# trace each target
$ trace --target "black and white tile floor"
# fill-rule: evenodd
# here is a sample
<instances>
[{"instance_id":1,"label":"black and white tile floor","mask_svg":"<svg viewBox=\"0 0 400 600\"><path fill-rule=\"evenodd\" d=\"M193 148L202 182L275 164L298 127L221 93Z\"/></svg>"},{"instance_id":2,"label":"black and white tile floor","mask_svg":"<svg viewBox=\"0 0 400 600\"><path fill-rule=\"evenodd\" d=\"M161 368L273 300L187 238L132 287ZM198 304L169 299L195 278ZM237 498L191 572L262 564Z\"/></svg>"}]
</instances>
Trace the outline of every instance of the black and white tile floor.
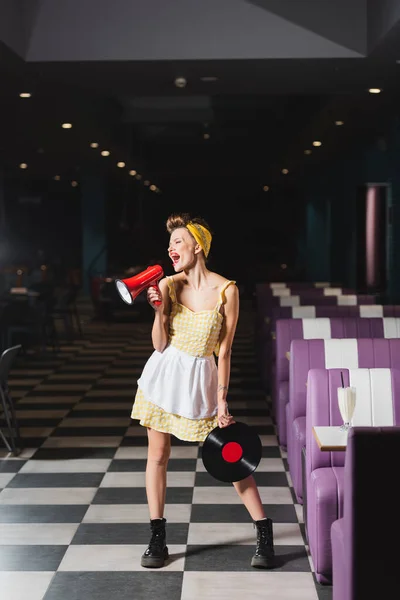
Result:
<instances>
[{"instance_id":1,"label":"black and white tile floor","mask_svg":"<svg viewBox=\"0 0 400 600\"><path fill-rule=\"evenodd\" d=\"M330 600L331 588L316 585L304 540L301 506L296 505L284 454L278 446L266 399L260 388L254 357L252 315L242 312L234 345L229 403L233 416L255 428L263 443L262 460L255 474L266 512L274 521L275 544L279 565L273 572L253 570L249 563L255 547L255 530L232 485L220 483L205 472L201 458L201 445L172 439L172 455L168 470L168 488L166 501L167 535L171 558L163 570L147 570L140 567L140 559L149 539L149 518L145 493L146 431L129 417L137 378L152 349L149 323L86 324L84 339L62 346L59 354L18 359L9 380L26 448L18 458L11 458L0 447L0 600L184 600L217 599L242 600L246 595L252 599L297 600Z\"/></svg>"}]
</instances>

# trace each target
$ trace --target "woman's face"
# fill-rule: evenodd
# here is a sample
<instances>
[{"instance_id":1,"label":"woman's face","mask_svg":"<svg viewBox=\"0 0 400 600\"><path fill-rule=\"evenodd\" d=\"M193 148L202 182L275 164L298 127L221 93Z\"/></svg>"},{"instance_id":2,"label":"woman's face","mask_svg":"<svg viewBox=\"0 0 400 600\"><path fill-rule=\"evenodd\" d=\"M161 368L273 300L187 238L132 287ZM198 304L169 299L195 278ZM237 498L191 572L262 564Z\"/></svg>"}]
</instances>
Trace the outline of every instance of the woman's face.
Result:
<instances>
[{"instance_id":1,"label":"woman's face","mask_svg":"<svg viewBox=\"0 0 400 600\"><path fill-rule=\"evenodd\" d=\"M186 228L178 228L172 232L170 239L170 243L168 248L168 252L173 264L175 271L181 271L193 264L195 253L196 243Z\"/></svg>"}]
</instances>

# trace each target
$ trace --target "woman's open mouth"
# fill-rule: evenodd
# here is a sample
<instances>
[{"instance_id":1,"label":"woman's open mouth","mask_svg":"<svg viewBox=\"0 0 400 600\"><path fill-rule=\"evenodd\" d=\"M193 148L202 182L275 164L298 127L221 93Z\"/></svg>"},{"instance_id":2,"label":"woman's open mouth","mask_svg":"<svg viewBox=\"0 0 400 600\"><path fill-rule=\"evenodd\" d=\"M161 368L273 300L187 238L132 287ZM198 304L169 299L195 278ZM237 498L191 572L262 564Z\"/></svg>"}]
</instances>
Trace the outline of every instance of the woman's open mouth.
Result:
<instances>
[{"instance_id":1,"label":"woman's open mouth","mask_svg":"<svg viewBox=\"0 0 400 600\"><path fill-rule=\"evenodd\" d=\"M173 266L174 266L179 262L180 258L180 256L178 254L174 253L170 255L171 261L172 259Z\"/></svg>"}]
</instances>

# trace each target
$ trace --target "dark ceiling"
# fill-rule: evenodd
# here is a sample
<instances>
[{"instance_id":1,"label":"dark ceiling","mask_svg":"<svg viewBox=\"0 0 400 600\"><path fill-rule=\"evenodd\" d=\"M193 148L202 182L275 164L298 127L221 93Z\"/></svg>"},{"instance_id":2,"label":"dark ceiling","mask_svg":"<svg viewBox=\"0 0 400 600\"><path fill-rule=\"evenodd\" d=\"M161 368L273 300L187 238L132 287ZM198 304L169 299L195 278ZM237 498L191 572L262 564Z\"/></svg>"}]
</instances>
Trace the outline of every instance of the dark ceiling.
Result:
<instances>
[{"instance_id":1,"label":"dark ceiling","mask_svg":"<svg viewBox=\"0 0 400 600\"><path fill-rule=\"evenodd\" d=\"M278 184L282 179L281 168L290 169L288 180L302 164L323 161L353 144L359 144L384 132L388 123L398 111L400 65L379 61L378 65L368 59L337 61L279 61L213 64L152 64L140 65L80 64L30 64L8 71L3 69L0 96L0 156L5 169L14 171L22 161L28 163L30 175L49 177L58 174L69 177L85 169L118 173L116 162L125 161L128 168L136 170L167 192L194 176L208 187L210 178L218 185L248 188L250 181L254 186ZM184 75L188 82L186 89L175 88L174 80L177 75ZM200 72L219 78L212 82L200 81ZM367 94L370 86L384 88L380 95ZM30 99L19 99L19 91L31 91ZM100 157L100 149L110 149L111 155L107 158ZM61 129L62 122L73 122L72 130ZM323 141L322 148L313 148L312 143L316 139ZM337 120L345 121L343 127L334 126ZM99 142L99 148L94 150L89 143ZM306 149L312 149L312 156L303 155Z\"/></svg>"},{"instance_id":2,"label":"dark ceiling","mask_svg":"<svg viewBox=\"0 0 400 600\"><path fill-rule=\"evenodd\" d=\"M378 137L383 136L398 113L400 90L400 66L396 61L400 38L397 25L366 58L155 61L25 62L0 42L0 161L8 176L50 180L57 174L65 181L78 180L84 172L106 173L141 187L147 181L158 186L166 197L206 194L209 189L224 189L239 196L257 194L265 184L271 188L297 185L307 165L318 165ZM173 84L177 76L185 77L188 85L180 90ZM142 175L141 181L127 175L132 168ZM370 87L383 88L378 96L367 93ZM18 98L21 91L32 92L30 99ZM61 129L62 122L73 122L72 130ZM108 158L99 156L102 149L111 150ZM322 140L322 148L313 148L312 141ZM125 161L126 167L120 170L116 165L117 161ZM19 164L28 163L28 169L22 173ZM90 147L91 141L100 144L96 150ZM334 125L337 120L344 121L343 127ZM290 172L282 175L283 167Z\"/></svg>"}]
</instances>

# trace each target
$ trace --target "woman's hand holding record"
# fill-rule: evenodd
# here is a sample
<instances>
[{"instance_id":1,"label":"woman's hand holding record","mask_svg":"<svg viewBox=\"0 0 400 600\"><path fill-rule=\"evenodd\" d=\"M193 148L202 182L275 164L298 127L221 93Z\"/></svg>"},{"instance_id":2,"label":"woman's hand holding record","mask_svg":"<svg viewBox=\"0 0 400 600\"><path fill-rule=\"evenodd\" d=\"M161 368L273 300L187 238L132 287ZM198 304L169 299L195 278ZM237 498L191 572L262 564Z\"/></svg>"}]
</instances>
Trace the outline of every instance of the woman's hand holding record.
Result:
<instances>
[{"instance_id":1,"label":"woman's hand holding record","mask_svg":"<svg viewBox=\"0 0 400 600\"><path fill-rule=\"evenodd\" d=\"M229 413L228 405L226 401L225 400L221 400L219 401L218 402L218 426L221 428L227 427L235 423L232 416Z\"/></svg>"}]
</instances>

